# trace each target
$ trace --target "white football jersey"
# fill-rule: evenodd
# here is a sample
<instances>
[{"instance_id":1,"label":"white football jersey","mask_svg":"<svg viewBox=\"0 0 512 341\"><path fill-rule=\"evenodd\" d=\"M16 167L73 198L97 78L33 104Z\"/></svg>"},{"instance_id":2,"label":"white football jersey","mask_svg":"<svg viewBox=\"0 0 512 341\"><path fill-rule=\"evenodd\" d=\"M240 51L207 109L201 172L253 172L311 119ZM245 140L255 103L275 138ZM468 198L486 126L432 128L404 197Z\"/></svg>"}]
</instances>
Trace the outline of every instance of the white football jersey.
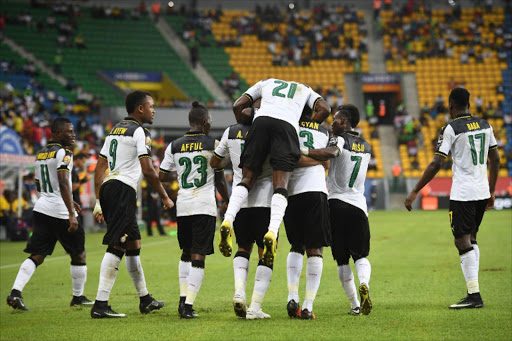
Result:
<instances>
[{"instance_id":1,"label":"white football jersey","mask_svg":"<svg viewBox=\"0 0 512 341\"><path fill-rule=\"evenodd\" d=\"M297 82L285 81L272 78L260 81L247 90L244 94L254 101L261 97L261 104L259 109L255 114L254 118L261 116L266 116L286 121L294 126L298 130L298 123L305 105L309 105L309 108L314 109L316 101L322 98L322 97L306 85Z\"/></svg>"},{"instance_id":2,"label":"white football jersey","mask_svg":"<svg viewBox=\"0 0 512 341\"><path fill-rule=\"evenodd\" d=\"M219 144L215 150L215 156L223 160L229 153L233 167L233 187L237 186L242 178L242 169L239 167L241 155L244 145L245 137L251 126L236 124L227 128L224 133ZM242 206L242 208L257 207L270 207L273 192L272 175L272 170L268 162L265 162L262 173L249 193L247 203Z\"/></svg>"},{"instance_id":3,"label":"white football jersey","mask_svg":"<svg viewBox=\"0 0 512 341\"><path fill-rule=\"evenodd\" d=\"M61 171L71 172L73 165L73 155L71 150L64 148L61 144L54 142L49 142L46 147L42 148L36 156L35 167L35 177L39 182L41 191L41 195L36 202L33 210L40 213L59 219L69 219L69 212L62 198L57 173ZM71 190L72 182L70 173L69 180L69 185Z\"/></svg>"},{"instance_id":4,"label":"white football jersey","mask_svg":"<svg viewBox=\"0 0 512 341\"><path fill-rule=\"evenodd\" d=\"M99 156L107 161L109 173L105 178L103 183L113 179L118 180L130 186L137 192L138 185L142 172L139 159L146 157L151 158L151 139L149 131L141 126L136 120L130 117L126 118L113 127L107 136L105 140Z\"/></svg>"},{"instance_id":5,"label":"white football jersey","mask_svg":"<svg viewBox=\"0 0 512 341\"><path fill-rule=\"evenodd\" d=\"M450 199L458 201L472 201L488 199L490 195L487 171L487 164L488 150L497 148L497 144L491 125L486 121L468 114L459 116L445 126L442 130L439 137L436 153L445 157L451 152L453 163L452 169L453 176Z\"/></svg>"},{"instance_id":6,"label":"white football jersey","mask_svg":"<svg viewBox=\"0 0 512 341\"><path fill-rule=\"evenodd\" d=\"M357 132L351 131L341 133L341 136L337 136L337 144L341 151L338 157L331 159L327 180L328 194L328 199L337 199L357 207L364 211L368 216L367 209L366 199L364 195L365 182L368 166L371 156L371 147Z\"/></svg>"},{"instance_id":7,"label":"white football jersey","mask_svg":"<svg viewBox=\"0 0 512 341\"><path fill-rule=\"evenodd\" d=\"M188 133L172 142L166 149L164 159L160 166L160 172L167 173L176 168L178 177L179 189L176 203L177 217L197 215L204 215L217 216L217 208L215 195L214 170L210 165L210 160L213 155L217 140L198 132L188 132Z\"/></svg>"},{"instance_id":8,"label":"white football jersey","mask_svg":"<svg viewBox=\"0 0 512 341\"><path fill-rule=\"evenodd\" d=\"M292 173L288 186L288 191L290 196L306 192L322 192L328 194L327 189L325 175L325 168L321 165L315 165L317 166L296 168ZM299 123L299 137L301 148L315 149L326 148L329 142L329 134L326 128L320 124L309 120L301 120Z\"/></svg>"}]
</instances>

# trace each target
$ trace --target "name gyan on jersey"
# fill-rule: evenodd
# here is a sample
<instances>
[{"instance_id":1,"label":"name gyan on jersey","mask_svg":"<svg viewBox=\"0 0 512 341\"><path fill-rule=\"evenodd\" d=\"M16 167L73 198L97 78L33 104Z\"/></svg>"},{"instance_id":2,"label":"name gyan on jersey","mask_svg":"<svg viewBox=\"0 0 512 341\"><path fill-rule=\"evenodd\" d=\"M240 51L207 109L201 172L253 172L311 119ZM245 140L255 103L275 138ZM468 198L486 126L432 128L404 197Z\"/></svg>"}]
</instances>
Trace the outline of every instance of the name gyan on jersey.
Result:
<instances>
[{"instance_id":1,"label":"name gyan on jersey","mask_svg":"<svg viewBox=\"0 0 512 341\"><path fill-rule=\"evenodd\" d=\"M319 128L319 123L313 122L301 121L300 124L302 127L307 128L318 130Z\"/></svg>"},{"instance_id":2,"label":"name gyan on jersey","mask_svg":"<svg viewBox=\"0 0 512 341\"><path fill-rule=\"evenodd\" d=\"M203 142L197 142L193 143L190 143L182 144L180 152L186 152L203 150L202 143Z\"/></svg>"}]
</instances>

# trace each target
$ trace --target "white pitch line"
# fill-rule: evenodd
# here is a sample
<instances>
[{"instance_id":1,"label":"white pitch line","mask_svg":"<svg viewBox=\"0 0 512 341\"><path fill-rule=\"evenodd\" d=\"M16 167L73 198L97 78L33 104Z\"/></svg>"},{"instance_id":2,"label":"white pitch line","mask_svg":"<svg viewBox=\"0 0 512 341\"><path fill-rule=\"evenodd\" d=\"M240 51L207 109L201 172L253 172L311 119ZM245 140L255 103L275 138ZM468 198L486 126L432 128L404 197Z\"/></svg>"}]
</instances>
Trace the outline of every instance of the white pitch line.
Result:
<instances>
[{"instance_id":1,"label":"white pitch line","mask_svg":"<svg viewBox=\"0 0 512 341\"><path fill-rule=\"evenodd\" d=\"M69 255L65 254L67 255L54 257L50 256L47 259L46 257L43 264L52 261L60 260L65 259L70 259ZM143 248L144 247L155 245L162 244L169 242L171 240L164 240L162 241L157 241L143 244ZM1 270L14 267L18 267L23 263L15 263L13 264L9 264L1 266L0 265L0 270ZM104 253L106 251L96 250L98 251L88 252L87 251L87 255L92 254Z\"/></svg>"}]
</instances>

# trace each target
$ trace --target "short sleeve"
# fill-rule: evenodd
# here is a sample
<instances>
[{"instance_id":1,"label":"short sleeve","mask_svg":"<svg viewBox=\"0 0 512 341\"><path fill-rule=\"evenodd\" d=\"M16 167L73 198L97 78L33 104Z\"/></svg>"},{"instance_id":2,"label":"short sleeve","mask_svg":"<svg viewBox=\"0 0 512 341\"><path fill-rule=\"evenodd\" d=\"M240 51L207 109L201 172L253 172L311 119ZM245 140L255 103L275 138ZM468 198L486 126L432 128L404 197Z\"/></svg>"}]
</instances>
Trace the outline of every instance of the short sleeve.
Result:
<instances>
[{"instance_id":1,"label":"short sleeve","mask_svg":"<svg viewBox=\"0 0 512 341\"><path fill-rule=\"evenodd\" d=\"M220 159L221 159L225 158L228 154L229 153L228 144L229 128L227 128L224 133L221 139L219 144L216 147L214 152L214 156Z\"/></svg>"},{"instance_id":2,"label":"short sleeve","mask_svg":"<svg viewBox=\"0 0 512 341\"><path fill-rule=\"evenodd\" d=\"M247 90L244 94L246 96L251 100L251 104L256 100L262 97L262 90L264 82L265 81L260 81L254 85Z\"/></svg>"},{"instance_id":3,"label":"short sleeve","mask_svg":"<svg viewBox=\"0 0 512 341\"><path fill-rule=\"evenodd\" d=\"M440 155L444 157L447 157L451 149L454 139L455 136L453 128L449 125L446 125L441 131L439 135L439 136L436 149L435 154Z\"/></svg>"},{"instance_id":4,"label":"short sleeve","mask_svg":"<svg viewBox=\"0 0 512 341\"><path fill-rule=\"evenodd\" d=\"M140 127L135 130L135 131L133 136L139 159L145 157L151 157L150 151L151 145L151 139L148 132L141 127Z\"/></svg>"},{"instance_id":5,"label":"short sleeve","mask_svg":"<svg viewBox=\"0 0 512 341\"><path fill-rule=\"evenodd\" d=\"M497 142L494 135L493 130L491 125L490 132L489 149L489 150L498 148Z\"/></svg>"},{"instance_id":6,"label":"short sleeve","mask_svg":"<svg viewBox=\"0 0 512 341\"><path fill-rule=\"evenodd\" d=\"M307 105L314 111L315 106L318 100L322 99L321 95L320 95L310 88L309 87L310 92L309 99L308 97Z\"/></svg>"},{"instance_id":7,"label":"short sleeve","mask_svg":"<svg viewBox=\"0 0 512 341\"><path fill-rule=\"evenodd\" d=\"M172 152L172 143L170 143L166 149L165 151L164 158L160 165L160 172L164 173L168 173L174 168L175 168L174 160Z\"/></svg>"},{"instance_id":8,"label":"short sleeve","mask_svg":"<svg viewBox=\"0 0 512 341\"><path fill-rule=\"evenodd\" d=\"M73 164L73 155L71 151L72 150L62 148L58 150L56 157L57 161L57 171L66 171L70 172L71 168Z\"/></svg>"}]
</instances>

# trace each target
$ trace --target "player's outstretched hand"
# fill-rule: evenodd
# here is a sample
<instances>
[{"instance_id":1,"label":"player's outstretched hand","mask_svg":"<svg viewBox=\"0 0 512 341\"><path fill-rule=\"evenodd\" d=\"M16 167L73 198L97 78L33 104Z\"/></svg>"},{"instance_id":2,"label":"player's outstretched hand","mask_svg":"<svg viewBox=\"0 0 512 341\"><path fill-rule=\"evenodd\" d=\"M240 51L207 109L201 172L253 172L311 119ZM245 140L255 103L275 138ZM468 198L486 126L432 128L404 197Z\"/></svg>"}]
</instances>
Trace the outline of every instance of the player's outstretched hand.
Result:
<instances>
[{"instance_id":1,"label":"player's outstretched hand","mask_svg":"<svg viewBox=\"0 0 512 341\"><path fill-rule=\"evenodd\" d=\"M163 208L165 209L169 209L173 207L174 207L174 203L170 198L166 198L162 200L164 205Z\"/></svg>"},{"instance_id":2,"label":"player's outstretched hand","mask_svg":"<svg viewBox=\"0 0 512 341\"><path fill-rule=\"evenodd\" d=\"M70 227L69 225L68 232L73 233L77 231L78 229L78 221L74 214L73 215L69 217Z\"/></svg>"},{"instance_id":3,"label":"player's outstretched hand","mask_svg":"<svg viewBox=\"0 0 512 341\"><path fill-rule=\"evenodd\" d=\"M77 213L80 214L82 210L80 205L74 201L73 200L73 205Z\"/></svg>"},{"instance_id":4,"label":"player's outstretched hand","mask_svg":"<svg viewBox=\"0 0 512 341\"><path fill-rule=\"evenodd\" d=\"M486 211L494 207L495 198L495 194L493 192L488 200L488 202L486 206Z\"/></svg>"},{"instance_id":5,"label":"player's outstretched hand","mask_svg":"<svg viewBox=\"0 0 512 341\"><path fill-rule=\"evenodd\" d=\"M405 206L408 211L412 211L412 204L415 200L417 196L417 193L413 192L411 192L407 197L404 203Z\"/></svg>"},{"instance_id":6,"label":"player's outstretched hand","mask_svg":"<svg viewBox=\"0 0 512 341\"><path fill-rule=\"evenodd\" d=\"M93 211L93 214L98 223L100 223L104 222L104 218L102 213L102 209L99 200L97 200Z\"/></svg>"}]
</instances>

